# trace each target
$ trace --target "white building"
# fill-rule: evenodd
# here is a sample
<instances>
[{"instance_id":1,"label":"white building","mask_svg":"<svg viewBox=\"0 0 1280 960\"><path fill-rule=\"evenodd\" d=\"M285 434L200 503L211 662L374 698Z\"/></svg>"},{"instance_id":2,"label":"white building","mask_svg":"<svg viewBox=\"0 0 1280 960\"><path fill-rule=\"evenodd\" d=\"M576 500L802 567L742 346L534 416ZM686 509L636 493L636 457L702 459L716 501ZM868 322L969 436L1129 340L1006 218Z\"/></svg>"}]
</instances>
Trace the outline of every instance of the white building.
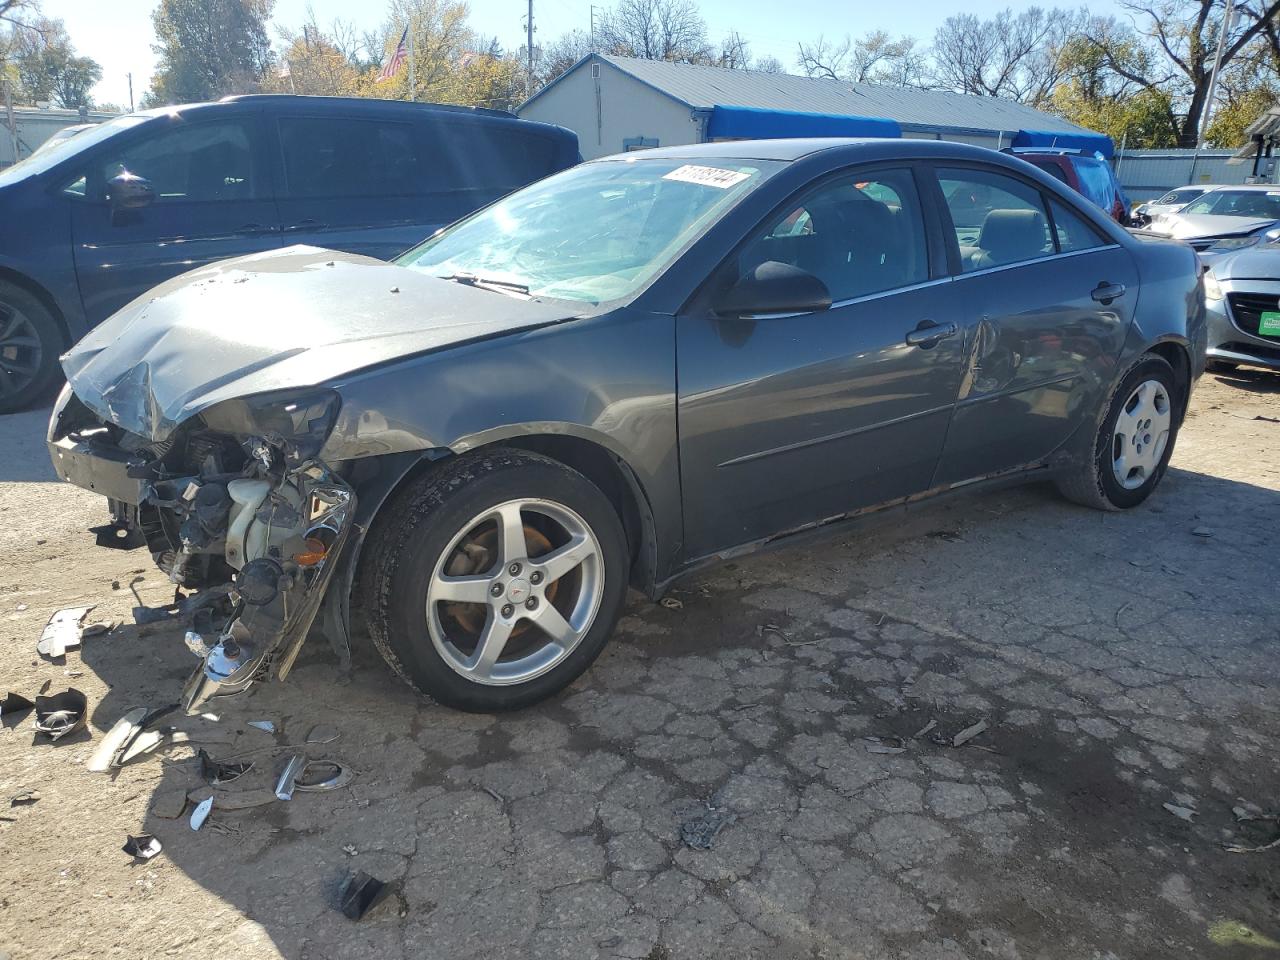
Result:
<instances>
[{"instance_id":1,"label":"white building","mask_svg":"<svg viewBox=\"0 0 1280 960\"><path fill-rule=\"evenodd\" d=\"M517 111L522 118L559 124L576 132L585 160L633 149L759 136L874 135L874 130L858 127L858 118L894 122L904 137L956 140L994 148L1010 146L1019 132L1032 131L1039 135L1035 143L1090 147L1111 155L1110 139L1028 106L1004 99L703 66L593 54L587 56L520 106Z\"/></svg>"},{"instance_id":2,"label":"white building","mask_svg":"<svg viewBox=\"0 0 1280 960\"><path fill-rule=\"evenodd\" d=\"M86 123L97 123L113 118L116 114L97 111L81 111L48 107L16 106L12 107L12 128L9 116L0 102L0 169L11 165L19 159L24 159L56 132L65 127Z\"/></svg>"}]
</instances>

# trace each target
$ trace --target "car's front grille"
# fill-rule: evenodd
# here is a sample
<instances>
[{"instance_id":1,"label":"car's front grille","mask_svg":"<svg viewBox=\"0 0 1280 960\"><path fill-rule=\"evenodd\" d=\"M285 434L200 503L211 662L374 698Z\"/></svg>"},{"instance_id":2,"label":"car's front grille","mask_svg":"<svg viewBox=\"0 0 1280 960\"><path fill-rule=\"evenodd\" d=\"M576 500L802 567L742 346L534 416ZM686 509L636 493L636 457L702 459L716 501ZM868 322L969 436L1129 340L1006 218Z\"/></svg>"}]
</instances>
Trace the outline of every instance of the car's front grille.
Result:
<instances>
[{"instance_id":1,"label":"car's front grille","mask_svg":"<svg viewBox=\"0 0 1280 960\"><path fill-rule=\"evenodd\" d=\"M1259 294L1230 292L1227 297L1235 324L1243 331L1253 335L1259 335L1260 318L1263 312L1280 312L1280 299L1274 294Z\"/></svg>"}]
</instances>

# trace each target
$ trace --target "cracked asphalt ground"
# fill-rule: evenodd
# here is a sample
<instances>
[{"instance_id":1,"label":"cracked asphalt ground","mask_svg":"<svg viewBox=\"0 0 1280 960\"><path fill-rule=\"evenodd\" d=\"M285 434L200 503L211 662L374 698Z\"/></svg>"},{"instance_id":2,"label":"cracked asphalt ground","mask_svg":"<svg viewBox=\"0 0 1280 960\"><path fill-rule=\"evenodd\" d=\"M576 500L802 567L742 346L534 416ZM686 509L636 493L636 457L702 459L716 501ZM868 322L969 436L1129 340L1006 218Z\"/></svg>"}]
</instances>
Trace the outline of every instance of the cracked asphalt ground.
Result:
<instances>
[{"instance_id":1,"label":"cracked asphalt ground","mask_svg":"<svg viewBox=\"0 0 1280 960\"><path fill-rule=\"evenodd\" d=\"M29 718L0 734L0 951L26 958L730 958L1263 958L1280 954L1280 851L1227 853L1223 842L1262 846L1280 835L1276 821L1236 821L1233 806L1264 813L1280 809L1280 592L1280 377L1204 377L1163 488L1141 509L1109 516L1068 505L1043 486L1000 491L913 511L840 540L749 558L679 585L674 609L633 599L616 637L594 668L560 698L515 716L468 716L418 700L364 647L347 678L318 644L288 682L214 705L220 720L176 719L217 757L243 756L256 766L227 791L269 787L274 765L319 722L338 728L340 740L304 750L347 762L357 773L348 789L214 815L199 833L150 809L200 784L189 746L174 746L108 776L84 769L96 742L129 707L170 703L194 662L173 625L132 626L130 580L150 603L169 591L144 554L96 550L82 528L101 517L98 497L50 481L39 412L1 420L0 687L33 696L44 682L83 689L91 703L90 730L64 744L34 743ZM96 602L89 619L126 622L56 664L38 659L34 643L52 610ZM356 868L402 884L402 893L358 925L334 909L342 878ZM680 825L704 816L732 818L705 851L683 844ZM165 850L139 865L119 849L128 834L154 833ZM959 748L947 740L981 719L990 727ZM10 807L7 798L23 787L40 790L39 802ZM276 735L245 726L249 719L274 719Z\"/></svg>"}]
</instances>

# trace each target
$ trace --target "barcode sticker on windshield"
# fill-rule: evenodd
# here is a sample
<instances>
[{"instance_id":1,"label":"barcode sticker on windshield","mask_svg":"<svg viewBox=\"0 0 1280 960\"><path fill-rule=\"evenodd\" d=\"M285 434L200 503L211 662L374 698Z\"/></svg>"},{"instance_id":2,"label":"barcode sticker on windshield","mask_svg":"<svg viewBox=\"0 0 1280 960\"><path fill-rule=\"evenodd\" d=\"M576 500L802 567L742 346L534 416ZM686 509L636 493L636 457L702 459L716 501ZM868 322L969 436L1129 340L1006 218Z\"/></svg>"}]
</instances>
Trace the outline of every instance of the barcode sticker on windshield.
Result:
<instances>
[{"instance_id":1,"label":"barcode sticker on windshield","mask_svg":"<svg viewBox=\"0 0 1280 960\"><path fill-rule=\"evenodd\" d=\"M666 173L662 179L693 183L723 189L731 187L749 178L750 174L741 172L699 165L684 165Z\"/></svg>"}]
</instances>

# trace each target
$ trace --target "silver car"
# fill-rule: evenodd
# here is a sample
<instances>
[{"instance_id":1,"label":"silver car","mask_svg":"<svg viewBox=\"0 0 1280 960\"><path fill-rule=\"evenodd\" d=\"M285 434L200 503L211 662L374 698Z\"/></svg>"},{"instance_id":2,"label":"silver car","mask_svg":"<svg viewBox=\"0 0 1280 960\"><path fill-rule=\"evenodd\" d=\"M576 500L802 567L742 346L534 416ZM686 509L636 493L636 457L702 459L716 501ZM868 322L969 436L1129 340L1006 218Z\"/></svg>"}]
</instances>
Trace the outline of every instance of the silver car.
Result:
<instances>
[{"instance_id":1,"label":"silver car","mask_svg":"<svg viewBox=\"0 0 1280 960\"><path fill-rule=\"evenodd\" d=\"M1154 217L1145 230L1151 233L1186 241L1197 249L1205 249L1213 244L1211 238L1249 235L1268 228L1280 220L1280 185L1242 185L1221 188L1208 192L1179 210Z\"/></svg>"},{"instance_id":2,"label":"silver car","mask_svg":"<svg viewBox=\"0 0 1280 960\"><path fill-rule=\"evenodd\" d=\"M1207 268L1204 278L1209 335L1208 368L1222 370L1245 364L1280 370L1280 227L1274 227L1260 236L1222 239L1199 255Z\"/></svg>"},{"instance_id":3,"label":"silver car","mask_svg":"<svg viewBox=\"0 0 1280 960\"><path fill-rule=\"evenodd\" d=\"M1188 186L1176 188L1154 200L1142 203L1133 211L1133 226L1144 226L1152 222L1155 218L1174 213L1209 191L1217 188L1217 184L1203 186Z\"/></svg>"}]
</instances>

